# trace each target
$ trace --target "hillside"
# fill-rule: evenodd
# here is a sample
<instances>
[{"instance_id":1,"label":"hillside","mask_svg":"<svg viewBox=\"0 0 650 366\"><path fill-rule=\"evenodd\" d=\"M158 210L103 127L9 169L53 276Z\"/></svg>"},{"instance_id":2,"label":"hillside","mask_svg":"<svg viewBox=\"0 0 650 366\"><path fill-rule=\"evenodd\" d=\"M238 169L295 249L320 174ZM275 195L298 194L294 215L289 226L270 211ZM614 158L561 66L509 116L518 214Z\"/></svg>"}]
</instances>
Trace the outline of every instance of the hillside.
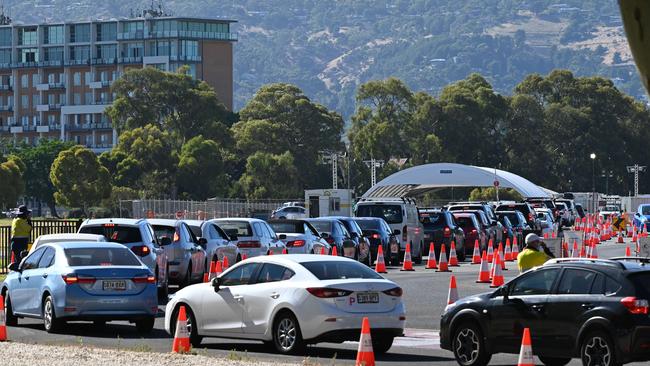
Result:
<instances>
[{"instance_id":1,"label":"hillside","mask_svg":"<svg viewBox=\"0 0 650 366\"><path fill-rule=\"evenodd\" d=\"M295 83L314 99L349 117L354 111L354 93L359 84L369 80L395 76L404 80L412 89L436 93L445 85L475 72L483 74L498 91L509 95L513 86L530 72L547 73L555 68L567 68L579 75L601 75L612 78L621 89L637 98L645 98L627 47L616 2L608 0L564 0L560 3L547 0L487 0L478 2L467 0L237 0L225 1L191 0L169 0L162 4L176 15L236 18L239 41L236 47L235 94L236 108L240 109L262 84L279 81ZM150 1L116 0L107 3L90 0L37 0L33 1L5 1L5 6L16 21L32 22L129 16L131 9L147 6Z\"/></svg>"}]
</instances>

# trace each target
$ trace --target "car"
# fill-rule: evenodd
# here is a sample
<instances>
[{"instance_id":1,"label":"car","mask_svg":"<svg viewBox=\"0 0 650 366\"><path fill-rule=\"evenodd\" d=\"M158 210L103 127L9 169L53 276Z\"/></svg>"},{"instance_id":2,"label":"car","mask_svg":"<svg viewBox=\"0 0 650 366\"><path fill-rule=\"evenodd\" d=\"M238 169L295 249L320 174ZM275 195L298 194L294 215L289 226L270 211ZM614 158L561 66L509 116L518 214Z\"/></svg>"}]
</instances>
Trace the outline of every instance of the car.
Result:
<instances>
[{"instance_id":1,"label":"car","mask_svg":"<svg viewBox=\"0 0 650 366\"><path fill-rule=\"evenodd\" d=\"M540 231L541 229L541 224L537 218L534 211L533 207L529 203L525 202L520 202L518 203L513 203L501 204L497 205L496 209L497 215L499 211L512 211L514 210L519 211L523 214L526 221L531 230Z\"/></svg>"},{"instance_id":2,"label":"car","mask_svg":"<svg viewBox=\"0 0 650 366\"><path fill-rule=\"evenodd\" d=\"M305 207L299 206L283 206L273 211L271 215L271 219L298 219L307 218L308 214Z\"/></svg>"},{"instance_id":3,"label":"car","mask_svg":"<svg viewBox=\"0 0 650 366\"><path fill-rule=\"evenodd\" d=\"M187 224L181 220L167 219L147 219L151 226L158 241L163 244L163 248L168 259L170 283L184 287L196 282L202 281L204 273L208 271L206 251L207 245L207 240L203 238L197 238Z\"/></svg>"},{"instance_id":4,"label":"car","mask_svg":"<svg viewBox=\"0 0 650 366\"><path fill-rule=\"evenodd\" d=\"M574 204L576 211L577 215L581 218L584 218L586 215L584 209L582 205L578 203L576 203Z\"/></svg>"},{"instance_id":5,"label":"car","mask_svg":"<svg viewBox=\"0 0 650 366\"><path fill-rule=\"evenodd\" d=\"M487 250L488 242L488 238L486 233L479 222L475 214L467 212L454 211L452 212L455 221L464 232L465 241L464 244L464 248L470 245L473 247L476 240L478 239L480 250Z\"/></svg>"},{"instance_id":6,"label":"car","mask_svg":"<svg viewBox=\"0 0 650 366\"><path fill-rule=\"evenodd\" d=\"M445 208L450 211L471 211L478 210L482 212L485 217L481 219L482 224L487 226L489 229L490 236L493 240L494 244L497 245L504 242L503 233L502 235L503 229L502 224L498 221L495 213L491 205L486 202L452 202Z\"/></svg>"},{"instance_id":7,"label":"car","mask_svg":"<svg viewBox=\"0 0 650 366\"><path fill-rule=\"evenodd\" d=\"M556 206L558 209L558 218L557 223L558 221L559 226L570 226L574 223L571 220L572 215L571 214L565 203L561 202L556 202Z\"/></svg>"},{"instance_id":8,"label":"car","mask_svg":"<svg viewBox=\"0 0 650 366\"><path fill-rule=\"evenodd\" d=\"M573 199L565 198L557 198L554 202L564 203L568 211L569 215L569 224L565 226L572 226L574 223L577 216L578 216L576 212L574 200Z\"/></svg>"},{"instance_id":9,"label":"car","mask_svg":"<svg viewBox=\"0 0 650 366\"><path fill-rule=\"evenodd\" d=\"M385 264L391 264L395 266L399 266L399 242L397 237L392 231L389 225L382 218L368 217L355 217L354 219L361 229L364 237L368 239L370 243L371 263L376 262L379 245L381 245L384 255Z\"/></svg>"},{"instance_id":10,"label":"car","mask_svg":"<svg viewBox=\"0 0 650 366\"><path fill-rule=\"evenodd\" d=\"M162 246L163 243L159 243L150 224L145 219L107 218L105 219L88 219L83 222L79 228L78 233L103 235L107 241L114 242L124 245L134 252L138 257L154 274L158 289L160 299L164 301L168 298L169 270L168 258Z\"/></svg>"},{"instance_id":11,"label":"car","mask_svg":"<svg viewBox=\"0 0 650 366\"><path fill-rule=\"evenodd\" d=\"M242 258L240 251L235 242L231 240L228 236L216 223L207 221L195 220L182 220L187 224L194 235L198 238L202 238L206 240L206 268L209 268L211 261L216 260L223 261L224 258L228 258L228 262L232 264L241 260Z\"/></svg>"},{"instance_id":12,"label":"car","mask_svg":"<svg viewBox=\"0 0 650 366\"><path fill-rule=\"evenodd\" d=\"M400 241L400 260L403 259L406 248L406 243L410 244L413 263L420 264L424 255L425 249L423 226L420 221L418 210L416 203L412 199L383 198L381 199L363 199L357 203L354 209L354 215L357 217L376 217L384 219L389 225Z\"/></svg>"},{"instance_id":13,"label":"car","mask_svg":"<svg viewBox=\"0 0 650 366\"><path fill-rule=\"evenodd\" d=\"M338 255L359 260L359 250L357 242L355 242L343 223L339 219L325 218L311 218L306 220L308 222L315 228L321 237L325 239L330 246L336 246Z\"/></svg>"},{"instance_id":14,"label":"car","mask_svg":"<svg viewBox=\"0 0 650 366\"><path fill-rule=\"evenodd\" d=\"M650 268L646 265L648 258L620 258L612 260L566 258L551 260L518 276L494 291L464 298L445 308L440 321L440 348L452 351L458 363L465 366L486 365L494 353L519 353L523 329L529 327L532 340L532 350L545 365L565 365L573 358L580 358L583 365L618 365L629 362L650 360L650 349L647 345L650 324L648 300L650 293L647 285L650 281Z\"/></svg>"},{"instance_id":15,"label":"car","mask_svg":"<svg viewBox=\"0 0 650 366\"><path fill-rule=\"evenodd\" d=\"M614 219L620 215L621 215L621 210L620 206L616 205L606 205L606 206L602 208L599 212L599 217L603 220L607 220L611 217L613 219Z\"/></svg>"},{"instance_id":16,"label":"car","mask_svg":"<svg viewBox=\"0 0 650 366\"><path fill-rule=\"evenodd\" d=\"M551 210L552 211L552 215L555 221L558 218L559 214L558 209L555 204L552 198L527 198L526 201L527 202L534 208L547 208Z\"/></svg>"},{"instance_id":17,"label":"car","mask_svg":"<svg viewBox=\"0 0 650 366\"><path fill-rule=\"evenodd\" d=\"M50 333L64 331L66 321L93 321L99 324L114 320L127 320L135 323L138 331L148 333L153 329L158 307L156 279L152 271L131 251L123 245L117 243L103 242L68 243L64 242L43 244L19 263L13 263L0 291L5 299L7 325L16 326L20 318L33 318L42 319L46 331Z\"/></svg>"},{"instance_id":18,"label":"car","mask_svg":"<svg viewBox=\"0 0 650 366\"><path fill-rule=\"evenodd\" d=\"M499 226L490 224L490 222L487 218L485 214L482 210L472 210L468 211L451 211L454 213L458 212L467 213L471 213L476 216L477 220L480 225L481 229L486 233L486 239L489 244L491 240L494 246L498 246L499 242L497 239L497 230L500 230L499 235L502 239L502 229L498 228L503 226L500 223Z\"/></svg>"},{"instance_id":19,"label":"car","mask_svg":"<svg viewBox=\"0 0 650 366\"><path fill-rule=\"evenodd\" d=\"M434 244L435 253L439 254L443 243L448 251L451 247L452 240L455 244L457 255L459 261L464 261L466 256L471 256L473 252L474 242L469 243L465 241L465 234L462 228L456 222L452 214L452 211L432 209L423 209L419 212L424 229L425 239L425 243ZM428 257L429 250L427 248L426 253Z\"/></svg>"},{"instance_id":20,"label":"car","mask_svg":"<svg viewBox=\"0 0 650 366\"><path fill-rule=\"evenodd\" d=\"M320 254L323 250L328 254L332 251L329 244L326 240L320 237L318 232L307 220L269 220L268 223L274 231L285 244L289 254Z\"/></svg>"},{"instance_id":21,"label":"car","mask_svg":"<svg viewBox=\"0 0 650 366\"><path fill-rule=\"evenodd\" d=\"M637 209L633 217L633 223L639 232L643 231L645 226L646 231L650 233L650 225L647 223L650 219L650 204L640 204Z\"/></svg>"},{"instance_id":22,"label":"car","mask_svg":"<svg viewBox=\"0 0 650 366\"><path fill-rule=\"evenodd\" d=\"M76 242L105 242L106 238L102 235L91 234L69 233L64 233L60 234L52 234L40 235L34 242L29 250L29 254L33 253L36 249L45 244L59 242L69 242L67 243Z\"/></svg>"},{"instance_id":23,"label":"car","mask_svg":"<svg viewBox=\"0 0 650 366\"><path fill-rule=\"evenodd\" d=\"M504 236L511 245L514 243L515 238L517 238L517 244L518 244L520 240L518 230L517 232L517 227L514 226L506 216L503 216L499 218L499 220L502 224L504 228L503 231Z\"/></svg>"},{"instance_id":24,"label":"car","mask_svg":"<svg viewBox=\"0 0 650 366\"><path fill-rule=\"evenodd\" d=\"M251 257L272 254L281 254L286 247L266 221L254 218L221 218L207 221L217 224L226 233L231 240L235 242L242 256Z\"/></svg>"},{"instance_id":25,"label":"car","mask_svg":"<svg viewBox=\"0 0 650 366\"><path fill-rule=\"evenodd\" d=\"M403 335L406 317L406 310L402 300L402 289L395 283L384 278L368 267L356 261L342 257L298 254L249 258L235 265L209 283L196 284L178 291L166 307L164 325L167 332L173 336L181 306L185 306L188 321L190 342L195 347L199 347L204 337L243 339L263 341L281 354L300 353L305 345L323 342L341 343L347 341L358 341L363 317L368 317L371 325L373 351L378 355L387 352L392 345L394 338Z\"/></svg>"},{"instance_id":26,"label":"car","mask_svg":"<svg viewBox=\"0 0 650 366\"><path fill-rule=\"evenodd\" d=\"M507 218L513 226L517 234L517 243L520 247L518 249L522 250L524 243L524 232L531 230L523 214L519 211L512 210L514 211L497 211L497 217L501 220Z\"/></svg>"},{"instance_id":27,"label":"car","mask_svg":"<svg viewBox=\"0 0 650 366\"><path fill-rule=\"evenodd\" d=\"M369 251L370 249L370 243L368 239L363 235L363 231L354 219L355 218L344 216L324 216L321 218L331 218L339 220L345 227L353 240L355 241L358 248L359 254L359 261L368 265L372 265L372 258Z\"/></svg>"},{"instance_id":28,"label":"car","mask_svg":"<svg viewBox=\"0 0 650 366\"><path fill-rule=\"evenodd\" d=\"M552 237L552 234L556 231L555 223L552 216L551 210L547 209L535 209L536 214L541 223L542 227L542 235L545 236Z\"/></svg>"}]
</instances>

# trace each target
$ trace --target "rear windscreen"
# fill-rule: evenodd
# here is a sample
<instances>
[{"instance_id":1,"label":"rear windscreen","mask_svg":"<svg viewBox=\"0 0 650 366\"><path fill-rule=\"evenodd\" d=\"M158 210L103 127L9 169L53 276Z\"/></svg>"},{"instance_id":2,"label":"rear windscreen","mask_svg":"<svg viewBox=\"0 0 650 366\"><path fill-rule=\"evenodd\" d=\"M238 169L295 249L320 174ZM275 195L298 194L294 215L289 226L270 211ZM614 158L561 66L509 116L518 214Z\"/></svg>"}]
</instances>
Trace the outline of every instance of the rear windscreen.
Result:
<instances>
[{"instance_id":1,"label":"rear windscreen","mask_svg":"<svg viewBox=\"0 0 650 366\"><path fill-rule=\"evenodd\" d=\"M319 233L323 233L323 232L327 233L331 233L331 223L327 221L310 221L310 223Z\"/></svg>"},{"instance_id":2,"label":"rear windscreen","mask_svg":"<svg viewBox=\"0 0 650 366\"><path fill-rule=\"evenodd\" d=\"M176 230L174 226L153 225L153 227L156 238L160 239L164 237L166 237L173 240Z\"/></svg>"},{"instance_id":3,"label":"rear windscreen","mask_svg":"<svg viewBox=\"0 0 650 366\"><path fill-rule=\"evenodd\" d=\"M631 274L628 278L634 283L635 291L636 289L636 294L638 298L646 299L650 299L650 272L639 272L641 273Z\"/></svg>"},{"instance_id":4,"label":"rear windscreen","mask_svg":"<svg viewBox=\"0 0 650 366\"><path fill-rule=\"evenodd\" d=\"M253 236L251 227L249 223L244 221L220 221L216 223L228 236L249 237Z\"/></svg>"},{"instance_id":5,"label":"rear windscreen","mask_svg":"<svg viewBox=\"0 0 650 366\"><path fill-rule=\"evenodd\" d=\"M108 225L92 226L85 226L80 228L79 232L84 233L102 235L109 241L124 244L144 242L143 241L138 227L114 225L115 224L106 224Z\"/></svg>"},{"instance_id":6,"label":"rear windscreen","mask_svg":"<svg viewBox=\"0 0 650 366\"><path fill-rule=\"evenodd\" d=\"M402 209L400 205L360 205L357 207L356 216L359 217L372 217L383 218L387 223L392 224L397 224L402 223Z\"/></svg>"},{"instance_id":7,"label":"rear windscreen","mask_svg":"<svg viewBox=\"0 0 650 366\"><path fill-rule=\"evenodd\" d=\"M269 222L269 224L276 233L297 233L304 234L304 224L301 222Z\"/></svg>"},{"instance_id":8,"label":"rear windscreen","mask_svg":"<svg viewBox=\"0 0 650 366\"><path fill-rule=\"evenodd\" d=\"M141 266L142 264L128 248L103 248L96 247L92 248L73 248L63 249L68 263L70 267L89 266Z\"/></svg>"},{"instance_id":9,"label":"rear windscreen","mask_svg":"<svg viewBox=\"0 0 650 366\"><path fill-rule=\"evenodd\" d=\"M427 228L441 228L447 226L447 224L445 214L441 213L431 213L427 216L423 217L422 221L423 225Z\"/></svg>"},{"instance_id":10,"label":"rear windscreen","mask_svg":"<svg viewBox=\"0 0 650 366\"><path fill-rule=\"evenodd\" d=\"M363 231L364 230L378 230L379 228L379 222L374 220L356 220L356 221Z\"/></svg>"},{"instance_id":11,"label":"rear windscreen","mask_svg":"<svg viewBox=\"0 0 650 366\"><path fill-rule=\"evenodd\" d=\"M499 213L499 216L503 216L507 217L514 226L519 226L519 216L517 215L518 214L514 212L512 213Z\"/></svg>"},{"instance_id":12,"label":"rear windscreen","mask_svg":"<svg viewBox=\"0 0 650 366\"><path fill-rule=\"evenodd\" d=\"M461 217L455 216L456 223L462 228L475 228L475 226L473 220L469 217Z\"/></svg>"},{"instance_id":13,"label":"rear windscreen","mask_svg":"<svg viewBox=\"0 0 650 366\"><path fill-rule=\"evenodd\" d=\"M349 279L382 279L382 277L365 265L357 262L339 261L315 261L311 262L305 262L299 263L320 280Z\"/></svg>"}]
</instances>

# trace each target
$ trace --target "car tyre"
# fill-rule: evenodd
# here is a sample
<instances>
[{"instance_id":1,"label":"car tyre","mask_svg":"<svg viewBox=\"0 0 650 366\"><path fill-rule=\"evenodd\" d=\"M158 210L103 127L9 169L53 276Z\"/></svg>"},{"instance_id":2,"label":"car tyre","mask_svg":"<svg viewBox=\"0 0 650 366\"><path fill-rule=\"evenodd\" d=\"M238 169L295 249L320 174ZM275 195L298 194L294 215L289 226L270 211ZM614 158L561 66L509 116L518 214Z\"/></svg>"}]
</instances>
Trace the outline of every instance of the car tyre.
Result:
<instances>
[{"instance_id":1,"label":"car tyre","mask_svg":"<svg viewBox=\"0 0 650 366\"><path fill-rule=\"evenodd\" d=\"M59 331L63 326L65 322L57 318L56 314L53 300L52 296L48 295L43 303L42 313L44 328L46 332L51 333L55 333Z\"/></svg>"},{"instance_id":2,"label":"car tyre","mask_svg":"<svg viewBox=\"0 0 650 366\"><path fill-rule=\"evenodd\" d=\"M614 345L607 333L600 331L594 331L589 333L582 339L580 347L580 357L584 366L594 366L598 365L605 366L617 366L621 364L616 360L615 349Z\"/></svg>"},{"instance_id":3,"label":"car tyre","mask_svg":"<svg viewBox=\"0 0 650 366\"><path fill-rule=\"evenodd\" d=\"M198 335L198 331L195 325L197 324L196 319L191 308L187 305L181 304L185 306L187 319L188 332L190 335L190 342L192 347L196 348L200 347L202 342L203 338L202 336ZM180 304L174 311L172 318L172 322L170 331L172 335L175 334L176 326L178 323L178 318L180 310Z\"/></svg>"},{"instance_id":4,"label":"car tyre","mask_svg":"<svg viewBox=\"0 0 650 366\"><path fill-rule=\"evenodd\" d=\"M458 364L462 366L484 366L488 365L492 355L487 350L485 345L482 331L476 323L470 322L464 322L453 331L452 346L452 351Z\"/></svg>"},{"instance_id":5,"label":"car tyre","mask_svg":"<svg viewBox=\"0 0 650 366\"><path fill-rule=\"evenodd\" d=\"M168 284L163 284L161 285L159 276L159 272L157 268L156 273L156 279L159 286L157 289L158 302L162 304L166 304L168 300L169 294Z\"/></svg>"},{"instance_id":6,"label":"car tyre","mask_svg":"<svg viewBox=\"0 0 650 366\"><path fill-rule=\"evenodd\" d=\"M18 317L13 314L13 309L8 291L7 291L4 296L5 312L5 325L8 326L17 326L18 324Z\"/></svg>"},{"instance_id":7,"label":"car tyre","mask_svg":"<svg viewBox=\"0 0 650 366\"><path fill-rule=\"evenodd\" d=\"M384 337L376 337L372 339L372 344L374 353L377 354L384 354L388 352L388 351L392 346L394 339L394 337L390 336L386 336Z\"/></svg>"},{"instance_id":8,"label":"car tyre","mask_svg":"<svg viewBox=\"0 0 650 366\"><path fill-rule=\"evenodd\" d=\"M140 319L135 322L137 332L142 334L146 334L150 333L153 329L155 324L155 317L149 317L141 319Z\"/></svg>"},{"instance_id":9,"label":"car tyre","mask_svg":"<svg viewBox=\"0 0 650 366\"><path fill-rule=\"evenodd\" d=\"M282 311L275 319L273 326L273 343L276 350L282 354L297 354L304 350L305 347L298 322L294 315L288 311Z\"/></svg>"},{"instance_id":10,"label":"car tyre","mask_svg":"<svg viewBox=\"0 0 650 366\"><path fill-rule=\"evenodd\" d=\"M546 366L563 366L567 364L571 361L571 358L560 358L552 357L538 356L538 357L542 363Z\"/></svg>"},{"instance_id":11,"label":"car tyre","mask_svg":"<svg viewBox=\"0 0 650 366\"><path fill-rule=\"evenodd\" d=\"M418 256L414 258L414 263L419 265L420 264L422 263L423 255L423 244L421 241L419 249L419 254Z\"/></svg>"}]
</instances>

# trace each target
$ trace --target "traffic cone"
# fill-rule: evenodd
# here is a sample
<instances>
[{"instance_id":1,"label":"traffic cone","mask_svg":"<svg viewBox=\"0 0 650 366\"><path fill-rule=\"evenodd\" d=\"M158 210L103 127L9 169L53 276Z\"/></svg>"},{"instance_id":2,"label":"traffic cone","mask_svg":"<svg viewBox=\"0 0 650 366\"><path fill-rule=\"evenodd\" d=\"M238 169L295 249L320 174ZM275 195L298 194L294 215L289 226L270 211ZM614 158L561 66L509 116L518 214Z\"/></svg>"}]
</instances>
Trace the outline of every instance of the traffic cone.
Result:
<instances>
[{"instance_id":1,"label":"traffic cone","mask_svg":"<svg viewBox=\"0 0 650 366\"><path fill-rule=\"evenodd\" d=\"M241 259L242 261L247 259L248 258L246 254L247 253L243 253Z\"/></svg>"},{"instance_id":2,"label":"traffic cone","mask_svg":"<svg viewBox=\"0 0 650 366\"><path fill-rule=\"evenodd\" d=\"M534 362L531 341L530 332L529 328L524 328L523 333L522 341L517 366L534 366Z\"/></svg>"},{"instance_id":3,"label":"traffic cone","mask_svg":"<svg viewBox=\"0 0 650 366\"><path fill-rule=\"evenodd\" d=\"M4 296L0 296L0 341L7 341L7 334L6 323L5 319L6 319L5 313Z\"/></svg>"},{"instance_id":4,"label":"traffic cone","mask_svg":"<svg viewBox=\"0 0 650 366\"><path fill-rule=\"evenodd\" d=\"M10 264L15 263L15 254L12 250L11 255Z\"/></svg>"},{"instance_id":5,"label":"traffic cone","mask_svg":"<svg viewBox=\"0 0 650 366\"><path fill-rule=\"evenodd\" d=\"M442 244L440 254L438 268L435 272L451 272L448 267L448 264L446 256L446 249L444 244Z\"/></svg>"},{"instance_id":6,"label":"traffic cone","mask_svg":"<svg viewBox=\"0 0 650 366\"><path fill-rule=\"evenodd\" d=\"M492 245L492 240L490 240L488 245L487 256L489 262L492 262L493 260L494 252L493 243Z\"/></svg>"},{"instance_id":7,"label":"traffic cone","mask_svg":"<svg viewBox=\"0 0 650 366\"><path fill-rule=\"evenodd\" d=\"M626 246L625 256L627 257L631 257L632 255L631 256L631 251L629 246L630 245Z\"/></svg>"},{"instance_id":8,"label":"traffic cone","mask_svg":"<svg viewBox=\"0 0 650 366\"><path fill-rule=\"evenodd\" d=\"M497 260L498 254L496 251L494 256L493 254L493 259L490 266L490 279L491 281L494 276L495 271L497 264Z\"/></svg>"},{"instance_id":9,"label":"traffic cone","mask_svg":"<svg viewBox=\"0 0 650 366\"><path fill-rule=\"evenodd\" d=\"M223 271L222 262L217 260L215 265L215 269L214 274L211 274L210 278L211 280L215 277L219 276Z\"/></svg>"},{"instance_id":10,"label":"traffic cone","mask_svg":"<svg viewBox=\"0 0 650 366\"><path fill-rule=\"evenodd\" d=\"M406 246L406 250L404 256L403 267L402 265L401 271L414 271L412 264L411 255L410 243L407 242Z\"/></svg>"},{"instance_id":11,"label":"traffic cone","mask_svg":"<svg viewBox=\"0 0 650 366\"><path fill-rule=\"evenodd\" d=\"M223 258L222 270L224 271L228 269L229 268L229 264L228 257L224 255ZM271 251L270 253L272 253Z\"/></svg>"},{"instance_id":12,"label":"traffic cone","mask_svg":"<svg viewBox=\"0 0 650 366\"><path fill-rule=\"evenodd\" d=\"M378 273L387 273L385 263L382 245L379 245L378 248L376 263L375 271Z\"/></svg>"},{"instance_id":13,"label":"traffic cone","mask_svg":"<svg viewBox=\"0 0 650 366\"><path fill-rule=\"evenodd\" d=\"M497 254L495 257L496 262L494 274L492 278L492 281L490 287L493 288L501 286L504 284L504 279L501 268L500 258Z\"/></svg>"},{"instance_id":14,"label":"traffic cone","mask_svg":"<svg viewBox=\"0 0 650 366\"><path fill-rule=\"evenodd\" d=\"M433 241L432 243L431 241L430 246L427 262L425 269L436 269L438 268L436 260L435 249Z\"/></svg>"},{"instance_id":15,"label":"traffic cone","mask_svg":"<svg viewBox=\"0 0 650 366\"><path fill-rule=\"evenodd\" d=\"M555 239L557 236L556 232L554 230L551 235L552 239Z\"/></svg>"},{"instance_id":16,"label":"traffic cone","mask_svg":"<svg viewBox=\"0 0 650 366\"><path fill-rule=\"evenodd\" d=\"M205 272L203 276L203 283L205 283L209 282L209 271L207 272Z\"/></svg>"},{"instance_id":17,"label":"traffic cone","mask_svg":"<svg viewBox=\"0 0 650 366\"><path fill-rule=\"evenodd\" d=\"M597 246L598 245L594 244L592 246L590 257L592 259L598 259Z\"/></svg>"},{"instance_id":18,"label":"traffic cone","mask_svg":"<svg viewBox=\"0 0 650 366\"><path fill-rule=\"evenodd\" d=\"M219 262L213 259L210 263L210 268L209 268L207 280L206 279L204 275L204 282L209 282L215 275L216 277L216 263Z\"/></svg>"},{"instance_id":19,"label":"traffic cone","mask_svg":"<svg viewBox=\"0 0 650 366\"><path fill-rule=\"evenodd\" d=\"M337 246L335 244L332 248L331 253L332 256L338 256Z\"/></svg>"},{"instance_id":20,"label":"traffic cone","mask_svg":"<svg viewBox=\"0 0 650 366\"><path fill-rule=\"evenodd\" d=\"M455 243L456 242L452 241L450 247L450 253L449 262L449 266L458 267L459 265L456 253Z\"/></svg>"},{"instance_id":21,"label":"traffic cone","mask_svg":"<svg viewBox=\"0 0 650 366\"><path fill-rule=\"evenodd\" d=\"M586 250L586 246L587 245L583 244L580 250L579 257L582 258L586 258L587 256Z\"/></svg>"},{"instance_id":22,"label":"traffic cone","mask_svg":"<svg viewBox=\"0 0 650 366\"><path fill-rule=\"evenodd\" d=\"M571 250L571 257L576 257L578 255L579 257L579 252L577 242L578 241L574 240L572 252Z\"/></svg>"},{"instance_id":23,"label":"traffic cone","mask_svg":"<svg viewBox=\"0 0 650 366\"><path fill-rule=\"evenodd\" d=\"M635 243L639 240L638 239L637 234L635 229L632 236L632 242Z\"/></svg>"},{"instance_id":24,"label":"traffic cone","mask_svg":"<svg viewBox=\"0 0 650 366\"><path fill-rule=\"evenodd\" d=\"M499 260L502 270L507 270L506 265L505 267L505 262L503 253L503 249L501 244L499 244L499 248L497 251L497 252L499 256Z\"/></svg>"},{"instance_id":25,"label":"traffic cone","mask_svg":"<svg viewBox=\"0 0 650 366\"><path fill-rule=\"evenodd\" d=\"M370 328L368 317L364 317L362 323L362 328L360 338L355 366L375 366L375 360L371 337Z\"/></svg>"},{"instance_id":26,"label":"traffic cone","mask_svg":"<svg viewBox=\"0 0 650 366\"><path fill-rule=\"evenodd\" d=\"M519 246L518 241L516 235L513 240L513 243L512 254L511 254L513 261L516 261L519 253Z\"/></svg>"},{"instance_id":27,"label":"traffic cone","mask_svg":"<svg viewBox=\"0 0 650 366\"><path fill-rule=\"evenodd\" d=\"M326 255L325 247L321 247L320 254L321 255Z\"/></svg>"},{"instance_id":28,"label":"traffic cone","mask_svg":"<svg viewBox=\"0 0 650 366\"><path fill-rule=\"evenodd\" d=\"M480 269L478 277L478 279L475 283L490 283L490 273L488 268L488 264L487 255L485 251L483 251L482 256Z\"/></svg>"},{"instance_id":29,"label":"traffic cone","mask_svg":"<svg viewBox=\"0 0 650 366\"><path fill-rule=\"evenodd\" d=\"M190 345L189 332L187 326L187 319L185 307L183 304L180 308L176 327L175 332L172 349L172 353L186 353L190 351Z\"/></svg>"},{"instance_id":30,"label":"traffic cone","mask_svg":"<svg viewBox=\"0 0 650 366\"><path fill-rule=\"evenodd\" d=\"M283 247L282 254L288 254L288 251L286 247L284 249Z\"/></svg>"},{"instance_id":31,"label":"traffic cone","mask_svg":"<svg viewBox=\"0 0 650 366\"><path fill-rule=\"evenodd\" d=\"M544 232L543 238L545 239L549 239L549 236L547 231L545 234Z\"/></svg>"},{"instance_id":32,"label":"traffic cone","mask_svg":"<svg viewBox=\"0 0 650 366\"><path fill-rule=\"evenodd\" d=\"M504 259L507 261L513 261L511 247L511 243L509 238L506 239L505 252Z\"/></svg>"},{"instance_id":33,"label":"traffic cone","mask_svg":"<svg viewBox=\"0 0 650 366\"><path fill-rule=\"evenodd\" d=\"M624 243L624 240L622 235L622 231L620 229L618 232L618 236L617 243Z\"/></svg>"},{"instance_id":34,"label":"traffic cone","mask_svg":"<svg viewBox=\"0 0 650 366\"><path fill-rule=\"evenodd\" d=\"M450 283L449 287L447 304L449 305L455 303L458 299L459 298L458 293L455 275L451 275L450 279Z\"/></svg>"},{"instance_id":35,"label":"traffic cone","mask_svg":"<svg viewBox=\"0 0 650 366\"><path fill-rule=\"evenodd\" d=\"M475 240L473 253L472 264L481 264L481 258L478 240Z\"/></svg>"}]
</instances>

